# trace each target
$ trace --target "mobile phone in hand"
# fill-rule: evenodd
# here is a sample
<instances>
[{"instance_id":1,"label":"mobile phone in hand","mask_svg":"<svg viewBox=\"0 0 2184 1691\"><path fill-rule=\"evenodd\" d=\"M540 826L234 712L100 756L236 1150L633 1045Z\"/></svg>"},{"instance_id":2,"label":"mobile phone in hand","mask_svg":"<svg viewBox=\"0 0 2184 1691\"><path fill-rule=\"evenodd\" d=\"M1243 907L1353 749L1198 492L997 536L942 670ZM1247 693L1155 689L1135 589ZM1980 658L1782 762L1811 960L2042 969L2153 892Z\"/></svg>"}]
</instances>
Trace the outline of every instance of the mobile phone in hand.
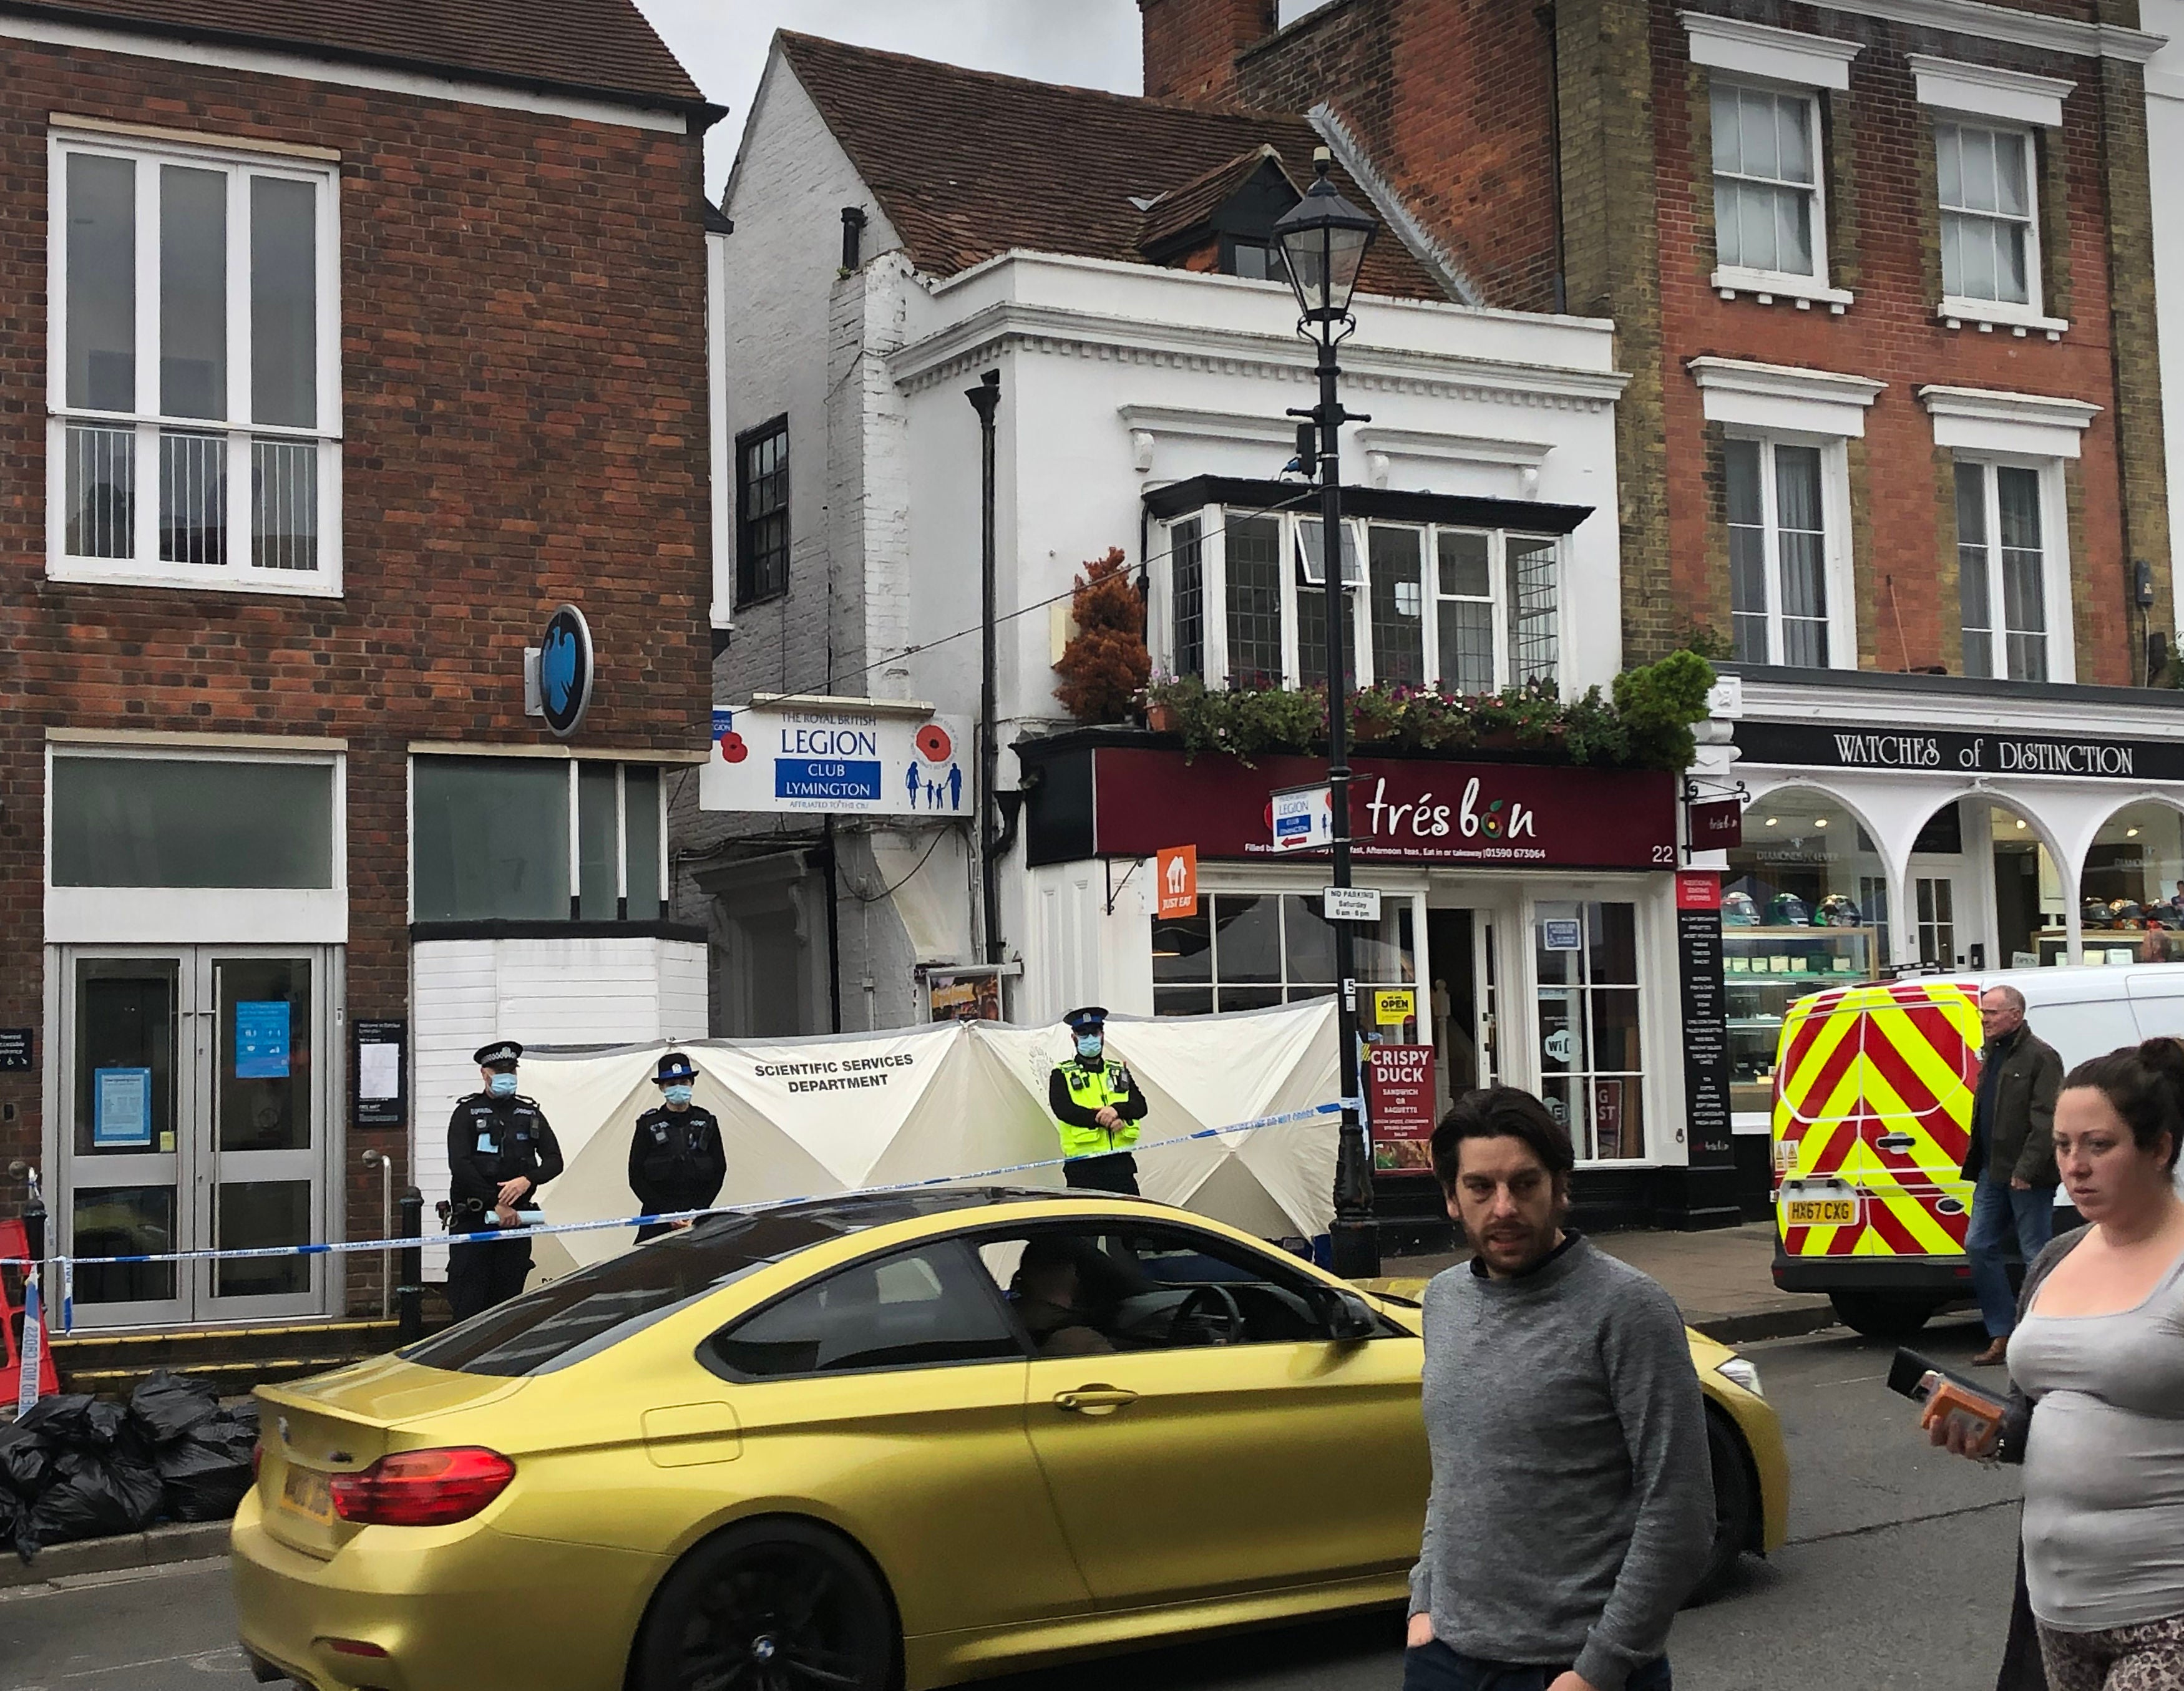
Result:
<instances>
[{"instance_id":1,"label":"mobile phone in hand","mask_svg":"<svg viewBox=\"0 0 2184 1691\"><path fill-rule=\"evenodd\" d=\"M1970 1449L1990 1442L2002 1426L2007 1407L2004 1402L1971 1381L1949 1372L1915 1351L1898 1349L1887 1379L1890 1388L1925 1406L1920 1426L1930 1428L1938 1424L1961 1432L1963 1443Z\"/></svg>"}]
</instances>

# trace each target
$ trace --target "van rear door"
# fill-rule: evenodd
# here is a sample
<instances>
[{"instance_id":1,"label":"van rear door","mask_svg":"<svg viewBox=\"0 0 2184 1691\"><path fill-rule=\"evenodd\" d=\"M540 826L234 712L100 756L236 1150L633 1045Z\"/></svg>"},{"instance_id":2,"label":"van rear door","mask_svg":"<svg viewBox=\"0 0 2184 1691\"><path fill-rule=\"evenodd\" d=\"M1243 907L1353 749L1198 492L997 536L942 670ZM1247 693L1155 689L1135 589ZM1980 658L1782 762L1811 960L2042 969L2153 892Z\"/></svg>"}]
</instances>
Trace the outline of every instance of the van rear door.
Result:
<instances>
[{"instance_id":1,"label":"van rear door","mask_svg":"<svg viewBox=\"0 0 2184 1691\"><path fill-rule=\"evenodd\" d=\"M1958 1174L1969 1134L1979 1028L1975 998L1962 982L1925 980L1841 988L1799 1002L1786 1017L1777 1070L1778 1228L1786 1256L1947 1257L1961 1254L1970 1197Z\"/></svg>"}]
</instances>

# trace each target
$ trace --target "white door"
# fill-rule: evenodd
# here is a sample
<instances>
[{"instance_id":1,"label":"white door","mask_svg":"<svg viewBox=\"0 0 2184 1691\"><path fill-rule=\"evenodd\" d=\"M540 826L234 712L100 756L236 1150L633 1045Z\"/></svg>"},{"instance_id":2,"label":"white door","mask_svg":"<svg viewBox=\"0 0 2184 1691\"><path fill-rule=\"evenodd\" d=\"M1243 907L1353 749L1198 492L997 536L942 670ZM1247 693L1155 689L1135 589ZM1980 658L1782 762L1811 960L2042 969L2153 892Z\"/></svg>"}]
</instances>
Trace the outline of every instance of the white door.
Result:
<instances>
[{"instance_id":1,"label":"white door","mask_svg":"<svg viewBox=\"0 0 2184 1691\"><path fill-rule=\"evenodd\" d=\"M326 1238L336 1074L332 954L326 948L176 948L164 950L65 948L60 952L56 1230L58 1247L70 1255L98 1257L289 1246ZM330 1283L324 1257L271 1256L237 1260L79 1265L70 1286L75 1321L86 1327L198 1323L320 1314Z\"/></svg>"}]
</instances>

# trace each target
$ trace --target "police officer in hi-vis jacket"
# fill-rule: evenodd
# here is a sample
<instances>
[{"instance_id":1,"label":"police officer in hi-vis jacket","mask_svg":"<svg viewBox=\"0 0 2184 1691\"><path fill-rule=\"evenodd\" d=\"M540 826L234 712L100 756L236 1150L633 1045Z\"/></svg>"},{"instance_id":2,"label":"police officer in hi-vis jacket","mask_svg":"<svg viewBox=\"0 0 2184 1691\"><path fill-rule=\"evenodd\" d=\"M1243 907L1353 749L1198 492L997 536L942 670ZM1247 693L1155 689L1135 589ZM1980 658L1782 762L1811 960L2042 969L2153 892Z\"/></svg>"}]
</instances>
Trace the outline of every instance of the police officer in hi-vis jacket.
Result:
<instances>
[{"instance_id":1,"label":"police officer in hi-vis jacket","mask_svg":"<svg viewBox=\"0 0 2184 1691\"><path fill-rule=\"evenodd\" d=\"M1104 1043L1105 1008L1092 1006L1071 1010L1064 1018L1075 1042L1072 1055L1054 1067L1050 1080L1050 1106L1057 1125L1067 1187L1137 1194L1136 1165L1132 1155L1148 1105L1126 1065L1106 1058Z\"/></svg>"},{"instance_id":2,"label":"police officer in hi-vis jacket","mask_svg":"<svg viewBox=\"0 0 2184 1691\"><path fill-rule=\"evenodd\" d=\"M719 1195L725 1177L725 1154L718 1121L710 1112L692 1104L696 1068L686 1054L671 1051L660 1058L655 1079L663 1098L662 1105L642 1115L636 1124L629 1155L628 1182L645 1215L661 1215L710 1207ZM689 1223L659 1221L639 1227L635 1239L640 1244Z\"/></svg>"},{"instance_id":3,"label":"police officer in hi-vis jacket","mask_svg":"<svg viewBox=\"0 0 2184 1691\"><path fill-rule=\"evenodd\" d=\"M448 1158L451 1178L450 1232L466 1232L516 1228L517 1210L563 1171L563 1159L552 1130L535 1101L516 1092L521 1043L507 1040L494 1042L474 1053L485 1087L456 1102L448 1129ZM532 1244L519 1235L450 1248L448 1285L454 1317L460 1322L521 1293L532 1265Z\"/></svg>"}]
</instances>

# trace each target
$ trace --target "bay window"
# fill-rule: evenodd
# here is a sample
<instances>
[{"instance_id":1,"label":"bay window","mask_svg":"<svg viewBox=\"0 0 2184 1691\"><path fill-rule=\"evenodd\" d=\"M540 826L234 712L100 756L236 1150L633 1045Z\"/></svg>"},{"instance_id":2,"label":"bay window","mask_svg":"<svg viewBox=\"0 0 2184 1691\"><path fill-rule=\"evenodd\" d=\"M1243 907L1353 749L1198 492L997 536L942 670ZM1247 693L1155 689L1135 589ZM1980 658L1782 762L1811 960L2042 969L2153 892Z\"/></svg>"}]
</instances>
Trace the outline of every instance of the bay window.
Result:
<instances>
[{"instance_id":1,"label":"bay window","mask_svg":"<svg viewBox=\"0 0 2184 1691\"><path fill-rule=\"evenodd\" d=\"M139 581L323 594L339 591L338 326L334 170L301 160L61 135L50 146L53 358L49 386L48 573L58 579Z\"/></svg>"},{"instance_id":2,"label":"bay window","mask_svg":"<svg viewBox=\"0 0 2184 1691\"><path fill-rule=\"evenodd\" d=\"M1557 536L1432 522L1345 519L1340 549L1346 644L1353 686L1436 686L1452 693L1479 694L1535 681L1561 683L1563 545ZM1325 543L1318 516L1233 513L1212 505L1173 518L1154 554L1161 667L1173 673L1202 675L1215 687L1319 686L1326 681Z\"/></svg>"}]
</instances>

